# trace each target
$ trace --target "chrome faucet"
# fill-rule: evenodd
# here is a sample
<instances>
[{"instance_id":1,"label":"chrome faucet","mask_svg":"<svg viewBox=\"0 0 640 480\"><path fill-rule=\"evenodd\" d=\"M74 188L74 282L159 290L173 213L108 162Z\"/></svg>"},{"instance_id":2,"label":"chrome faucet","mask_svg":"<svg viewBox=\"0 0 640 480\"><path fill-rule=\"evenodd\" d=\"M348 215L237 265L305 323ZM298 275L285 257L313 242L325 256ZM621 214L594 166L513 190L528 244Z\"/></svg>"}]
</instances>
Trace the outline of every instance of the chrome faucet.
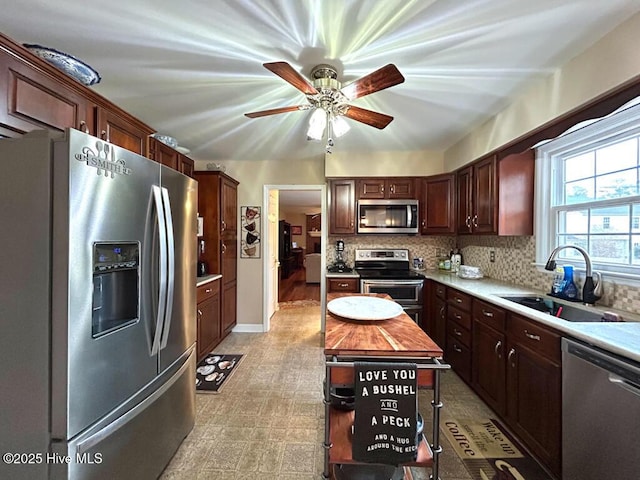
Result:
<instances>
[{"instance_id":1,"label":"chrome faucet","mask_svg":"<svg viewBox=\"0 0 640 480\"><path fill-rule=\"evenodd\" d=\"M585 305L594 305L596 301L602 297L603 289L601 275L597 272L593 272L590 258L587 252L583 248L573 245L565 245L554 248L544 268L549 271L554 271L556 267L556 263L555 259L559 251L569 248L575 249L581 253L584 258L586 266L586 275L582 293L582 300ZM595 284L593 278L594 274L596 277Z\"/></svg>"}]
</instances>

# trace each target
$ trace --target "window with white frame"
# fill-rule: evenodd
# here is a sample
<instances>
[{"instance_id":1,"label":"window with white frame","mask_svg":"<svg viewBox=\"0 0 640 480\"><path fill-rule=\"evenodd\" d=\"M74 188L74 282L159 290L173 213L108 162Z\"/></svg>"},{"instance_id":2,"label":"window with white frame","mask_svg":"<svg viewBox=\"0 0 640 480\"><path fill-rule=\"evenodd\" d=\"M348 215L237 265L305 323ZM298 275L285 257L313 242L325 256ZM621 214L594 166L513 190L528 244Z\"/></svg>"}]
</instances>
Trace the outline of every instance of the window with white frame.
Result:
<instances>
[{"instance_id":1,"label":"window with white frame","mask_svg":"<svg viewBox=\"0 0 640 480\"><path fill-rule=\"evenodd\" d=\"M536 178L536 262L543 265L554 247L562 245L576 245L589 252L594 269L623 276L640 275L640 105L621 108L621 110L607 117L578 128L537 148ZM583 264L583 256L576 249L564 249L559 252L558 262L579 265Z\"/></svg>"}]
</instances>

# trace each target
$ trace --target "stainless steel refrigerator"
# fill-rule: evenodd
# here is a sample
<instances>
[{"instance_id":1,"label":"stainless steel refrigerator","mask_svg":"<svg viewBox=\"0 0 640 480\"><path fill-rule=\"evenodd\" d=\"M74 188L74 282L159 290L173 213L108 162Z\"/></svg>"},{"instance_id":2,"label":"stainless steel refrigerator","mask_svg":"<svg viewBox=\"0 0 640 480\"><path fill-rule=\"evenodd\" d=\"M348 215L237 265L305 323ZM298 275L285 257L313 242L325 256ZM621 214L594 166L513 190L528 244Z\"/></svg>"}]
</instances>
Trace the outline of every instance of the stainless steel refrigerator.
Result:
<instances>
[{"instance_id":1,"label":"stainless steel refrigerator","mask_svg":"<svg viewBox=\"0 0 640 480\"><path fill-rule=\"evenodd\" d=\"M76 130L67 130L64 134L41 131L31 133L20 139L0 139L0 454L0 478L31 479L157 478L192 428L195 415L196 229L197 183L189 177L133 153Z\"/></svg>"}]
</instances>

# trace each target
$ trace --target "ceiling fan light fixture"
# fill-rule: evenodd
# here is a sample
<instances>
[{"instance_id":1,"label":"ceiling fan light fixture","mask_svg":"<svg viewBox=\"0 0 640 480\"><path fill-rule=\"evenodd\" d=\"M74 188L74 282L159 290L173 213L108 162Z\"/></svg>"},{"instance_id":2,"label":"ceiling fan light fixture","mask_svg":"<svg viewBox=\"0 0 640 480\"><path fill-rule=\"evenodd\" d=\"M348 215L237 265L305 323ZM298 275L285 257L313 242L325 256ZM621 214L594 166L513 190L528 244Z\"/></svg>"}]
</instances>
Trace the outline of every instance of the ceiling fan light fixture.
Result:
<instances>
[{"instance_id":1,"label":"ceiling fan light fixture","mask_svg":"<svg viewBox=\"0 0 640 480\"><path fill-rule=\"evenodd\" d=\"M350 130L350 126L346 120L341 116L333 116L331 119L332 129L334 136L338 138L345 134Z\"/></svg>"},{"instance_id":2,"label":"ceiling fan light fixture","mask_svg":"<svg viewBox=\"0 0 640 480\"><path fill-rule=\"evenodd\" d=\"M322 140L326 126L327 122L327 112L321 108L317 108L313 113L310 118L309 123L309 127L307 133L307 138L315 140Z\"/></svg>"}]
</instances>

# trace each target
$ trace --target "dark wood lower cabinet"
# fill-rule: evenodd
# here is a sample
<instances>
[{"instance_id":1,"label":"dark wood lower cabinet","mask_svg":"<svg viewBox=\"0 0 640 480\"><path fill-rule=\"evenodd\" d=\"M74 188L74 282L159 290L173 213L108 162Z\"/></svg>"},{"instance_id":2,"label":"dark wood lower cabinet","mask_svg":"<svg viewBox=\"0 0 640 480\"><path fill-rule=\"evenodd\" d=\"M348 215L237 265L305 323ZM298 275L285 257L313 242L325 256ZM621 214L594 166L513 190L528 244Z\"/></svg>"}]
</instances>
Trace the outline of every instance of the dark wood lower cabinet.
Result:
<instances>
[{"instance_id":1,"label":"dark wood lower cabinet","mask_svg":"<svg viewBox=\"0 0 640 480\"><path fill-rule=\"evenodd\" d=\"M197 357L198 361L202 360L221 340L221 310L220 287L220 280L218 279L198 287L197 292L198 301L197 306Z\"/></svg>"},{"instance_id":2,"label":"dark wood lower cabinet","mask_svg":"<svg viewBox=\"0 0 640 480\"><path fill-rule=\"evenodd\" d=\"M237 310L236 306L237 290L237 283L235 280L224 284L222 288L223 301L222 302L222 329L223 335L228 334L237 323Z\"/></svg>"},{"instance_id":3,"label":"dark wood lower cabinet","mask_svg":"<svg viewBox=\"0 0 640 480\"><path fill-rule=\"evenodd\" d=\"M559 478L561 469L561 368L559 364L548 359L517 343L508 345L507 370L507 422L514 432L547 467Z\"/></svg>"},{"instance_id":4,"label":"dark wood lower cabinet","mask_svg":"<svg viewBox=\"0 0 640 480\"><path fill-rule=\"evenodd\" d=\"M473 387L478 395L494 410L500 415L504 415L506 411L505 397L506 393L505 350L505 335L493 329L479 321L474 321L473 328Z\"/></svg>"}]
</instances>

